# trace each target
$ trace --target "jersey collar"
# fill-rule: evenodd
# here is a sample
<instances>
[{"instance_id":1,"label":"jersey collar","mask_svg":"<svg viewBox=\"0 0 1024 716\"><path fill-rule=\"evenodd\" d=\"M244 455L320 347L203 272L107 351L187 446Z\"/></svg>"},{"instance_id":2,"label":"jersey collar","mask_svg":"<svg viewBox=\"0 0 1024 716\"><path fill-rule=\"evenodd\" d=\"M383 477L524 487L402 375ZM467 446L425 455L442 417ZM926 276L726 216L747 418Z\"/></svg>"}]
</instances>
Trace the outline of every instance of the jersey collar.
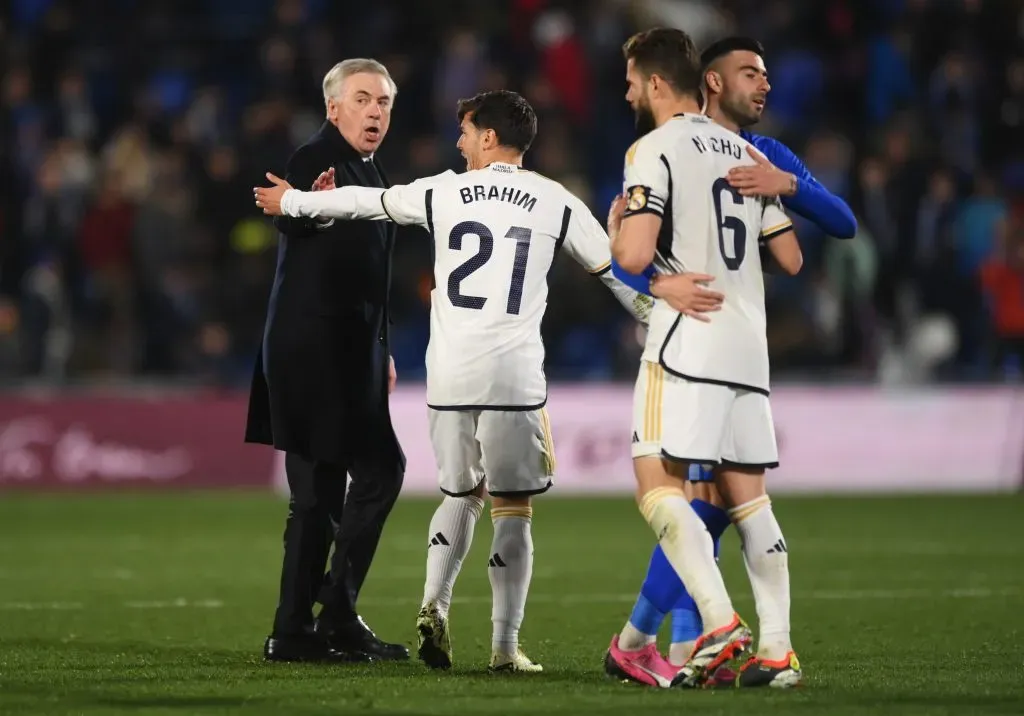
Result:
<instances>
[{"instance_id":1,"label":"jersey collar","mask_svg":"<svg viewBox=\"0 0 1024 716\"><path fill-rule=\"evenodd\" d=\"M685 113L681 112L673 115L673 118L681 118L688 119L693 121L697 121L706 122L711 121L710 118L703 114L697 113Z\"/></svg>"},{"instance_id":2,"label":"jersey collar","mask_svg":"<svg viewBox=\"0 0 1024 716\"><path fill-rule=\"evenodd\" d=\"M491 170L504 173L516 173L522 170L520 166L503 162L494 161L485 167Z\"/></svg>"}]
</instances>

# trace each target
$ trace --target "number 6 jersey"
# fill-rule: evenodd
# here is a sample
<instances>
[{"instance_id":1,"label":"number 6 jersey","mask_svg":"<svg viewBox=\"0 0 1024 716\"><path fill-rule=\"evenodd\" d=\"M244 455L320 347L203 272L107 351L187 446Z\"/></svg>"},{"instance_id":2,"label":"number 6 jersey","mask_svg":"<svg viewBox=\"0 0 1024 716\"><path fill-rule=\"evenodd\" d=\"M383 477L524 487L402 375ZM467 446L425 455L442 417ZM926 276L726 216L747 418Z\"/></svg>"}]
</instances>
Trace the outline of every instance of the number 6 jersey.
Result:
<instances>
[{"instance_id":1,"label":"number 6 jersey","mask_svg":"<svg viewBox=\"0 0 1024 716\"><path fill-rule=\"evenodd\" d=\"M324 192L287 191L281 202L284 213L298 216L382 219L424 227L433 237L435 287L431 295L430 337L426 356L428 405L437 409L533 410L545 405L547 392L541 326L548 298L548 275L558 251L563 250L592 274L600 276L622 304L641 320L648 319L650 300L615 280L610 271L610 244L604 229L580 200L556 182L511 164L492 163L488 167L459 174L449 172L385 190L348 186Z\"/></svg>"},{"instance_id":2,"label":"number 6 jersey","mask_svg":"<svg viewBox=\"0 0 1024 716\"><path fill-rule=\"evenodd\" d=\"M744 197L724 179L731 168L755 163L747 152L748 141L702 115L677 115L636 142L626 154L625 179L628 202L625 217L650 211L662 217L654 264L660 273L702 272L715 277L710 287L726 295L721 311L709 314L709 324L685 317L658 300L652 312L643 359L661 364L670 373L692 381L717 383L767 394L769 389L769 361L767 348L764 291L759 245L793 228L777 198Z\"/></svg>"}]
</instances>

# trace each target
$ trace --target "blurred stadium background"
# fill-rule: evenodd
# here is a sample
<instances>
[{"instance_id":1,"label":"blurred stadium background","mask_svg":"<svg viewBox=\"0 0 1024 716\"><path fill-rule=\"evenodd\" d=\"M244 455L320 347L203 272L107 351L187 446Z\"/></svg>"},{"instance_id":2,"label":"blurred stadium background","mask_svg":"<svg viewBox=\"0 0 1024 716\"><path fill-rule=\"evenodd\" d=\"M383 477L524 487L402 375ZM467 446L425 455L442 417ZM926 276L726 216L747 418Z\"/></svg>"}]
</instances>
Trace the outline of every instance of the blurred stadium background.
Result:
<instances>
[{"instance_id":1,"label":"blurred stadium background","mask_svg":"<svg viewBox=\"0 0 1024 716\"><path fill-rule=\"evenodd\" d=\"M271 450L241 444L247 389L275 264L276 234L252 205L251 190L322 122L321 78L344 57L369 56L385 62L400 87L392 123L380 154L393 182L460 167L454 101L483 89L506 87L522 91L539 111L541 131L526 163L575 190L600 218L621 184L622 156L634 137L619 46L635 29L669 24L689 30L701 46L725 34L750 34L764 42L772 87L761 131L787 141L821 182L851 203L861 227L854 241L836 242L797 217L806 263L801 276L769 283L769 329L782 467L770 475L776 493L1003 493L995 497L781 499L780 513L805 562L793 572L797 618L821 683L839 689L852 674L827 660L937 656L934 661L877 689L915 689L975 713L1012 711L1009 682L996 638L1012 643L1004 620L1018 616L1024 576L1005 569L1021 557L1020 492L1024 481L1024 4L1021 0L539 0L332 2L328 0L11 0L0 7L3 103L0 155L0 493L0 549L0 679L8 678L4 713L39 713L46 698L83 697L74 711L134 708L215 710L262 698L271 710L294 704L268 685L253 687L251 666L224 666L255 655L275 600L282 505L271 493L280 472ZM538 566L536 624L560 623L556 601L543 602L546 579L562 590L566 575L595 599L585 603L589 622L544 650L555 661L559 644L575 655L554 668L596 676L606 638L625 615L651 541L626 497L633 488L628 455L631 386L641 335L602 287L564 259L554 273L545 329L561 495L621 494L621 501L554 500L536 520L558 562ZM397 430L410 459L405 493L435 494L422 385L431 251L424 236L408 230L395 252L393 349L401 386L392 404ZM422 578L420 544L431 503L403 499L388 529L367 608L379 631L404 630ZM927 618L945 641L901 640L863 625L900 621L908 604L938 611ZM482 654L487 615L485 578L466 574L467 623L467 654ZM174 683L176 663L198 682L219 673L221 686L179 685L178 701L142 698L148 673ZM588 537L571 525L614 520L623 533ZM958 673L969 668L989 699L965 699ZM947 607L974 613L967 637L945 618ZM630 708L609 691L581 711ZM848 686L851 713L868 698L855 678ZM508 714L558 702L508 701ZM607 583L607 560L629 565L636 564ZM338 685L306 675L305 686L330 691ZM361 683L397 713L406 707ZM923 695L900 713L936 705ZM209 488L256 487L246 496ZM365 702L334 699L362 713Z\"/></svg>"},{"instance_id":2,"label":"blurred stadium background","mask_svg":"<svg viewBox=\"0 0 1024 716\"><path fill-rule=\"evenodd\" d=\"M821 181L853 206L861 229L854 241L834 241L798 218L807 264L799 277L770 281L770 340L785 467L824 489L841 486L899 487L901 478L935 480L907 487L1016 488L1024 468L1024 411L1018 391L1024 348L1024 7L1016 0L728 0L377 2L361 8L322 0L15 0L7 6L0 37L5 56L0 265L0 379L7 389L0 414L0 486L113 482L171 484L260 483L271 470L264 450L240 445L243 397L259 342L277 251L273 228L252 206L250 189L267 170L282 171L288 154L322 122L321 76L339 58L370 55L385 62L401 87L391 130L379 154L396 182L459 166L454 101L488 87L522 90L539 110L540 132L528 164L571 187L602 217L621 182L622 156L635 135L624 95L620 42L637 28L670 23L690 30L701 46L727 33L750 33L764 42L773 90L760 130L789 142ZM558 262L545 328L548 376L561 385L551 399L566 481L581 480L625 450L628 392L640 350L640 334L606 291L569 261ZM424 236L409 228L395 253L393 350L403 388L394 401L400 435L414 456L411 471L432 483L420 388L428 330L430 250ZM620 459L597 476L617 471L628 490L628 462ZM595 399L607 406L601 414L585 409ZM22 402L43 393L53 402Z\"/></svg>"}]
</instances>

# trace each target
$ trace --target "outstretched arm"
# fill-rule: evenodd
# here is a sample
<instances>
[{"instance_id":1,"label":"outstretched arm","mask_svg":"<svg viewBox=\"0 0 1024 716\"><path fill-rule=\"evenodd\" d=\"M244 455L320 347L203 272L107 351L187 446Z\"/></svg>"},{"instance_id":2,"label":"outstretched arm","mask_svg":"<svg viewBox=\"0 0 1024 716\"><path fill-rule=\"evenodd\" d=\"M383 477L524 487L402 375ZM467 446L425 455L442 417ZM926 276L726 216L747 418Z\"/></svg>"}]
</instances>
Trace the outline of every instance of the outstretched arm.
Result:
<instances>
[{"instance_id":1,"label":"outstretched arm","mask_svg":"<svg viewBox=\"0 0 1024 716\"><path fill-rule=\"evenodd\" d=\"M440 180L453 172L449 171L436 176L417 180L407 185L396 185L386 189L352 186L345 186L327 191L313 192L297 191L287 182L269 173L267 177L273 186L254 188L256 204L266 214L309 217L329 217L347 220L355 219L370 220L389 220L402 225L418 225L430 230L430 220L434 189Z\"/></svg>"},{"instance_id":2,"label":"outstretched arm","mask_svg":"<svg viewBox=\"0 0 1024 716\"><path fill-rule=\"evenodd\" d=\"M385 189L347 185L329 191L317 192L308 192L292 189L285 192L281 199L281 209L283 214L289 216L317 218L330 218L346 220L360 219L365 220L384 220L390 218L383 207L382 199Z\"/></svg>"},{"instance_id":3,"label":"outstretched arm","mask_svg":"<svg viewBox=\"0 0 1024 716\"><path fill-rule=\"evenodd\" d=\"M298 218L330 218L346 220L357 219L379 220L388 219L382 201L385 189L356 186L345 186L325 191L307 192L294 189L290 183L268 172L266 176L272 187L258 187L254 189L256 204L265 214Z\"/></svg>"}]
</instances>

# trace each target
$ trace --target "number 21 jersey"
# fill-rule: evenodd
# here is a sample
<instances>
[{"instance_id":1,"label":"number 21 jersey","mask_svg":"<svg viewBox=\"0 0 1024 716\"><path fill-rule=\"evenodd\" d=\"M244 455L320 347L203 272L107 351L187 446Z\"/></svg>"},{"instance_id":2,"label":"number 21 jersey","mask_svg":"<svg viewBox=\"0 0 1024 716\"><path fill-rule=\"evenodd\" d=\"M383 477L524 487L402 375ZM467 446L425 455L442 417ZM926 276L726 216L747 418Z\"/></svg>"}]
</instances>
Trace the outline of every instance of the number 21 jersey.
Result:
<instances>
[{"instance_id":1,"label":"number 21 jersey","mask_svg":"<svg viewBox=\"0 0 1024 716\"><path fill-rule=\"evenodd\" d=\"M758 245L791 230L792 226L776 198L743 197L724 179L731 168L755 163L747 152L748 141L702 115L677 115L639 140L626 154L625 180L628 203L625 216L652 212L662 217L654 264L660 273L702 272L715 278L709 287L726 295L721 311L708 314L709 324L680 315L663 301L657 301L652 312L643 359L661 364L668 372L690 380L723 384L767 394L770 387L763 277Z\"/></svg>"},{"instance_id":2,"label":"number 21 jersey","mask_svg":"<svg viewBox=\"0 0 1024 716\"><path fill-rule=\"evenodd\" d=\"M435 245L434 268L435 286L431 294L430 337L426 354L428 406L439 409L465 409L530 410L545 405L547 394L541 326L547 303L549 271L558 252L563 250L594 275L610 272L610 249L606 232L582 202L557 182L510 164L493 163L485 168L458 174L450 172L388 189L381 197L385 212L397 223L422 225L431 233Z\"/></svg>"}]
</instances>

